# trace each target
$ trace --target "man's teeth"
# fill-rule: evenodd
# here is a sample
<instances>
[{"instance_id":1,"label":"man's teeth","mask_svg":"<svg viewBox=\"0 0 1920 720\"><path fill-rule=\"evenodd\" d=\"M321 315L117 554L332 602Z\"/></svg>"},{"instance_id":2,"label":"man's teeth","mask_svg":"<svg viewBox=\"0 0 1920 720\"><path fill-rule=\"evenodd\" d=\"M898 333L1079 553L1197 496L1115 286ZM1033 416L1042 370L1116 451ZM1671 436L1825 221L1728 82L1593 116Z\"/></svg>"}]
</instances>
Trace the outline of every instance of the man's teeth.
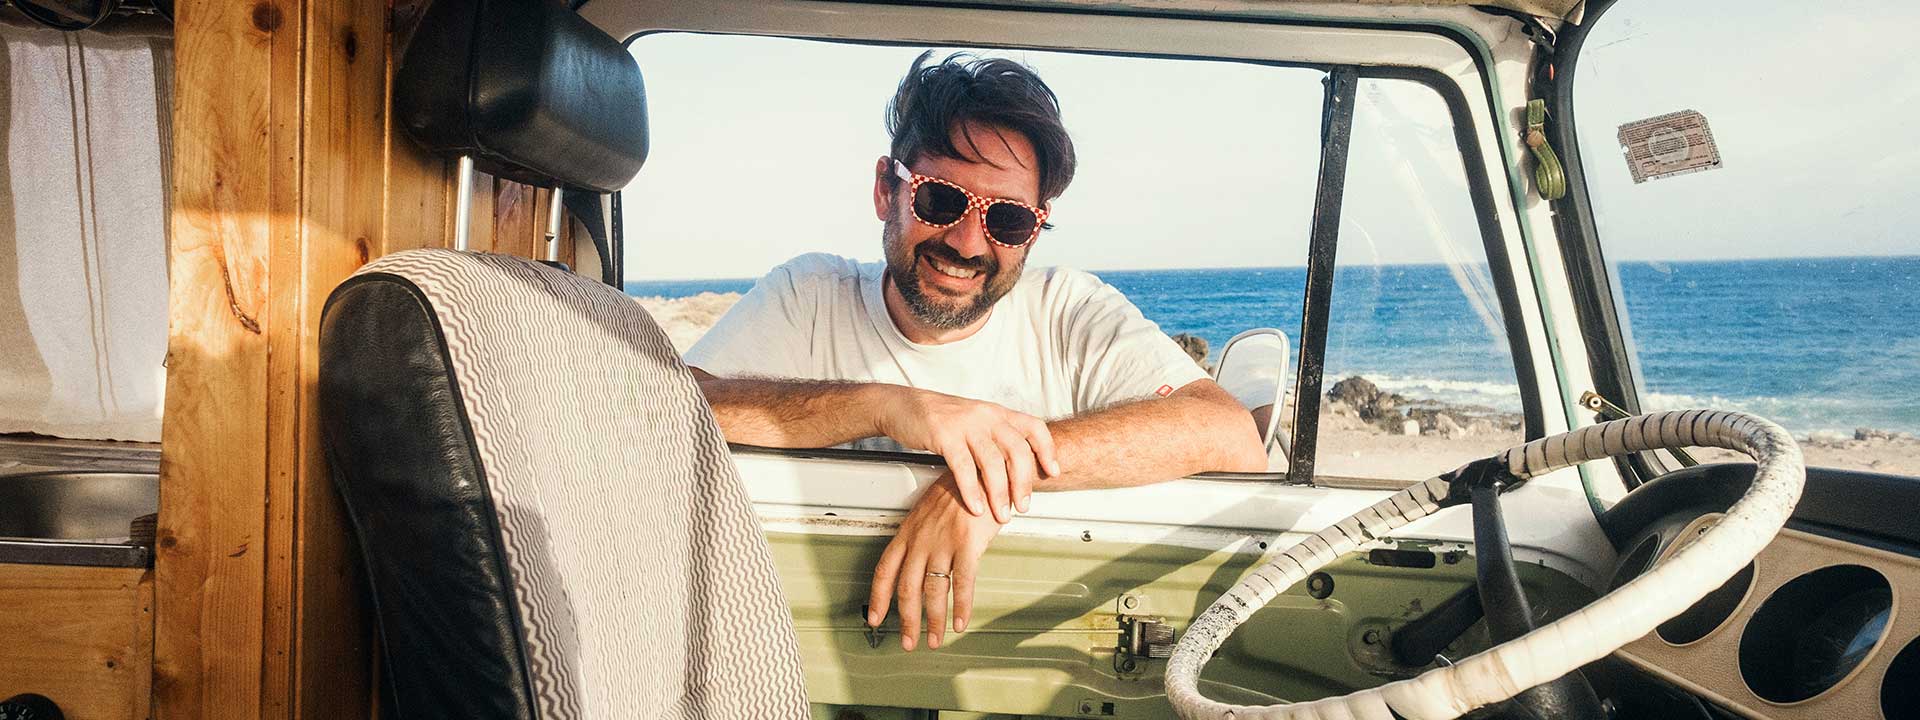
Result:
<instances>
[{"instance_id":1,"label":"man's teeth","mask_svg":"<svg viewBox=\"0 0 1920 720\"><path fill-rule=\"evenodd\" d=\"M928 259L929 265L943 274L960 279L970 279L978 274L978 270L956 268L942 263L929 257Z\"/></svg>"}]
</instances>

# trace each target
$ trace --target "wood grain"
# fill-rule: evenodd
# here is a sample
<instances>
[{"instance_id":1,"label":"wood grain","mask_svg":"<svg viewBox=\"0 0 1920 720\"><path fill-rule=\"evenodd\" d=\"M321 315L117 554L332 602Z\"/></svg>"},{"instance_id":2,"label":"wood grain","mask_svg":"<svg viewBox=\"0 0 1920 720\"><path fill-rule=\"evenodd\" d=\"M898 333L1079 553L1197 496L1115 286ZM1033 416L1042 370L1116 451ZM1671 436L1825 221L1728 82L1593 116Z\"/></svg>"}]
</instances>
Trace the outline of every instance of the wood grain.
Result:
<instances>
[{"instance_id":1,"label":"wood grain","mask_svg":"<svg viewBox=\"0 0 1920 720\"><path fill-rule=\"evenodd\" d=\"M317 336L321 310L330 291L362 264L388 252L451 245L454 200L453 163L420 150L392 121L391 86L397 63L387 0L182 0L176 29L174 184L169 304L169 368L161 459L161 509L154 575L151 694L155 715L169 718L364 717L373 712L375 647L358 555L326 469L317 431ZM540 257L549 192L479 175L475 181L472 249ZM572 243L562 243L562 259L572 258Z\"/></svg>"},{"instance_id":2,"label":"wood grain","mask_svg":"<svg viewBox=\"0 0 1920 720\"><path fill-rule=\"evenodd\" d=\"M283 214L293 207L291 179L298 152L297 125L273 120L298 98L282 66L297 60L298 15L291 0L237 3L219 0L190 0L179 5L176 32L175 153L169 301L169 355L160 483L160 523L156 552L156 618L153 678L155 709L168 718L259 715L263 657L267 460L269 277L274 241L291 235Z\"/></svg>"},{"instance_id":3,"label":"wood grain","mask_svg":"<svg viewBox=\"0 0 1920 720\"><path fill-rule=\"evenodd\" d=\"M151 573L143 568L109 568L0 564L0 637L7 638L7 651L0 654L0 692L10 694L32 692L51 698L70 720L139 720L148 716L152 592Z\"/></svg>"}]
</instances>

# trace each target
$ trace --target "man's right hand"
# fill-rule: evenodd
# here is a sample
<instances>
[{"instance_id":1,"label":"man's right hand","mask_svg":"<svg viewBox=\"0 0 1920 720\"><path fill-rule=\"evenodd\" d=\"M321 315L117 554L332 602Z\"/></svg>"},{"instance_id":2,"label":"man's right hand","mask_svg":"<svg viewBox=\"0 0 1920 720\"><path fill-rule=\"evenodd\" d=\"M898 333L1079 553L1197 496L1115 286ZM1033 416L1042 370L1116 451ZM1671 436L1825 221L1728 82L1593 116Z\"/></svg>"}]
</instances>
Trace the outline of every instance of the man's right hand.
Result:
<instances>
[{"instance_id":1,"label":"man's right hand","mask_svg":"<svg viewBox=\"0 0 1920 720\"><path fill-rule=\"evenodd\" d=\"M1024 514L1039 472L1051 477L1061 475L1051 434L1044 420L991 403L895 385L899 391L882 403L878 419L880 432L909 448L933 452L944 457L967 510L978 517L990 509L995 519L1003 524L1011 520L1010 505Z\"/></svg>"}]
</instances>

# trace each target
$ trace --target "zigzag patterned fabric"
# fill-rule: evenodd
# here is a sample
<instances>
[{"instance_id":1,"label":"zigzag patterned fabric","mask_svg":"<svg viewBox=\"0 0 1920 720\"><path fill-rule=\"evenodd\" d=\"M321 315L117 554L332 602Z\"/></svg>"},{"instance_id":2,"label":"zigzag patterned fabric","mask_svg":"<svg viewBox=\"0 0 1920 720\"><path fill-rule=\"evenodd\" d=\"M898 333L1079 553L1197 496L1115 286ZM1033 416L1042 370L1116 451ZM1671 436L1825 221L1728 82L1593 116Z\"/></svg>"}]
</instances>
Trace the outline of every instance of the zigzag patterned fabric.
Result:
<instances>
[{"instance_id":1,"label":"zigzag patterned fabric","mask_svg":"<svg viewBox=\"0 0 1920 720\"><path fill-rule=\"evenodd\" d=\"M358 271L402 276L424 292L440 325L502 534L539 718L807 718L809 713L791 620L762 533L722 436L697 386L663 332L638 304L613 288L516 257L422 249L386 256Z\"/></svg>"}]
</instances>

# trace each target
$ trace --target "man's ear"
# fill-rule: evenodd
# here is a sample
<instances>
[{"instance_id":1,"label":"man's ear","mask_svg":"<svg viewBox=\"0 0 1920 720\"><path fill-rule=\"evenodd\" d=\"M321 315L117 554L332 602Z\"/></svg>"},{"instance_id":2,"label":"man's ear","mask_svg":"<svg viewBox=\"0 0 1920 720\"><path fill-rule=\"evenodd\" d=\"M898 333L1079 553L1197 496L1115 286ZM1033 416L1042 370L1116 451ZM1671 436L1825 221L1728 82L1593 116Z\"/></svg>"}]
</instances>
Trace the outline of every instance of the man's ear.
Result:
<instances>
[{"instance_id":1,"label":"man's ear","mask_svg":"<svg viewBox=\"0 0 1920 720\"><path fill-rule=\"evenodd\" d=\"M876 217L883 222L889 221L893 215L891 207L895 177L892 171L893 158L881 156L877 162L875 171L874 198Z\"/></svg>"}]
</instances>

